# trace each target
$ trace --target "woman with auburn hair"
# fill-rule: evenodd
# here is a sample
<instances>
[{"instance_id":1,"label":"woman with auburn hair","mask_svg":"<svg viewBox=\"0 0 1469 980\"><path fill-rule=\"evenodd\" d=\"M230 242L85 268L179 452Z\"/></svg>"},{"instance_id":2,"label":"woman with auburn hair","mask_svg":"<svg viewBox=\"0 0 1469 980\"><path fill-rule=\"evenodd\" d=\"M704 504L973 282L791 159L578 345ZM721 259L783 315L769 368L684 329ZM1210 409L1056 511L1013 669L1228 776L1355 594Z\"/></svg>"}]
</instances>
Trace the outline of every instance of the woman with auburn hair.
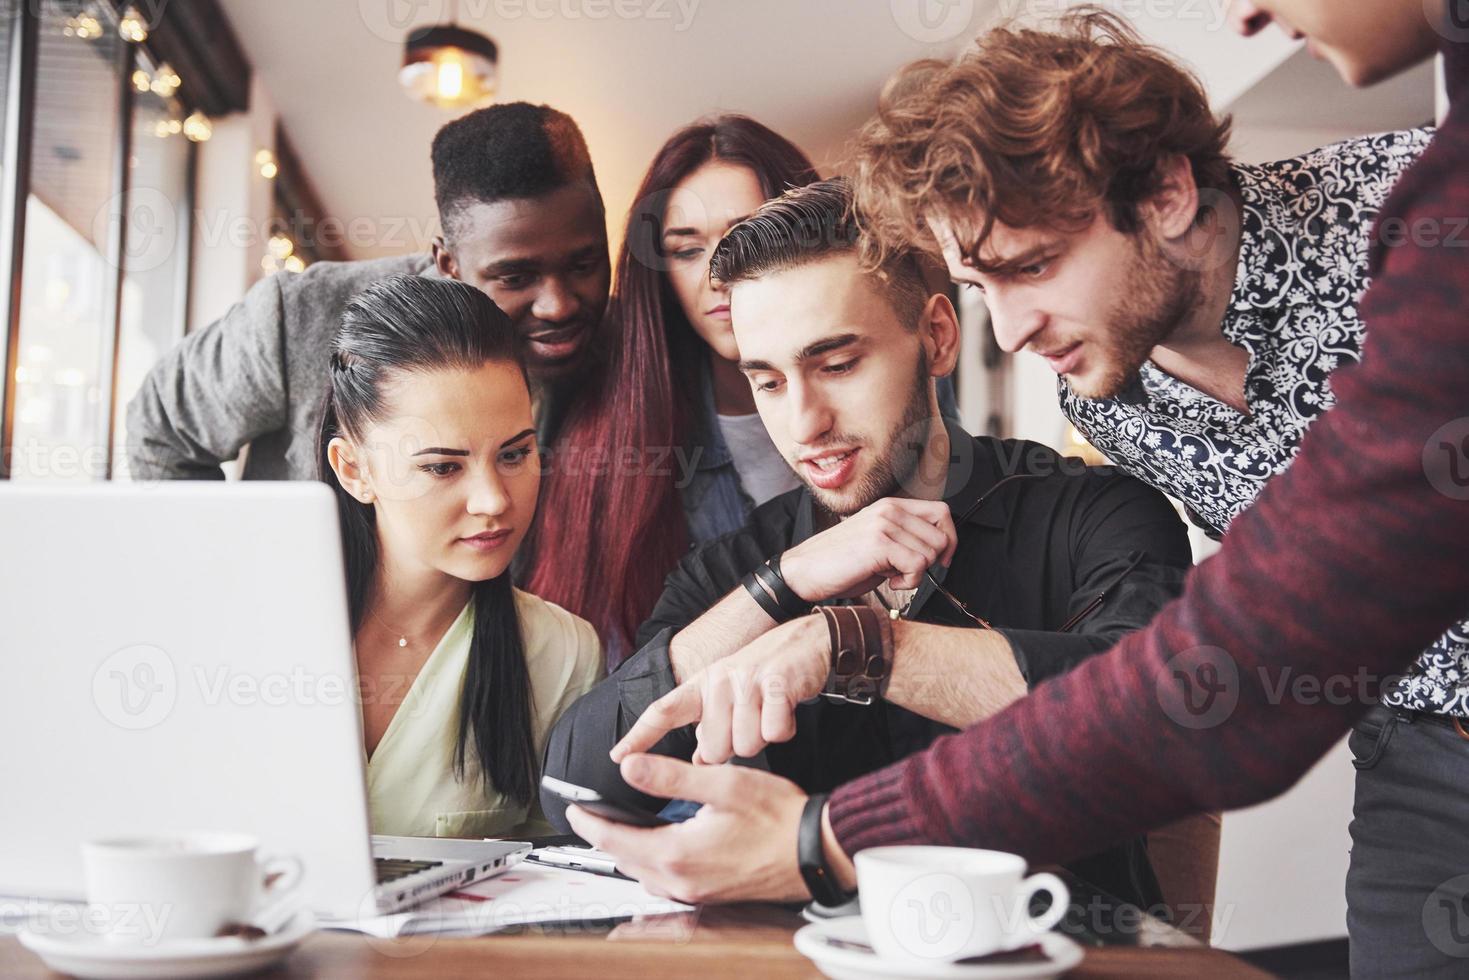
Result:
<instances>
[{"instance_id":1,"label":"woman with auburn hair","mask_svg":"<svg viewBox=\"0 0 1469 980\"><path fill-rule=\"evenodd\" d=\"M527 589L590 620L602 634L611 666L632 652L636 628L651 612L667 574L691 546L741 528L754 507L800 484L763 429L747 379L739 372L726 292L708 281L709 256L728 227L787 189L819 179L809 159L790 141L746 116L726 115L692 124L672 135L655 156L630 209L605 336L618 338L595 390L585 391L570 410L549 465Z\"/></svg>"}]
</instances>

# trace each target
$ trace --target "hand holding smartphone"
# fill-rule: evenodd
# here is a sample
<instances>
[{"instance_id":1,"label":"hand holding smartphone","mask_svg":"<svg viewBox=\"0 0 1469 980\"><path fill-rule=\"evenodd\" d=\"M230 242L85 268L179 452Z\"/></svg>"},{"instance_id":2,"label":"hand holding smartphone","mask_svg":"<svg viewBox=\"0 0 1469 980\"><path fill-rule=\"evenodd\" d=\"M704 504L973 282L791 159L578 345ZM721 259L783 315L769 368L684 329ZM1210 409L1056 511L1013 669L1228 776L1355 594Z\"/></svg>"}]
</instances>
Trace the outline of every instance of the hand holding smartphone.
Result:
<instances>
[{"instance_id":1,"label":"hand holding smartphone","mask_svg":"<svg viewBox=\"0 0 1469 980\"><path fill-rule=\"evenodd\" d=\"M615 802L604 797L596 791L546 775L541 778L541 786L569 805L573 804L607 819L637 827L656 827L665 825L670 822L659 816L628 805Z\"/></svg>"}]
</instances>

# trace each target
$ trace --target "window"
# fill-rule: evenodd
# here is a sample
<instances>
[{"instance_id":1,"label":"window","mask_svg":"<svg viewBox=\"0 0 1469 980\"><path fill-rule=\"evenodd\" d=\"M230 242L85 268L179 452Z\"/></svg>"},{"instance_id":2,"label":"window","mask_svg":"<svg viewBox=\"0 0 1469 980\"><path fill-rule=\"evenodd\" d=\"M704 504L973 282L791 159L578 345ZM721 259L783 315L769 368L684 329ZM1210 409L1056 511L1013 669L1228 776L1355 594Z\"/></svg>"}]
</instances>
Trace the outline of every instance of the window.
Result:
<instances>
[{"instance_id":1,"label":"window","mask_svg":"<svg viewBox=\"0 0 1469 980\"><path fill-rule=\"evenodd\" d=\"M16 402L11 461L13 479L93 479L105 476L107 411L117 276L110 238L117 201L116 170L124 47L109 7L51 1L40 4L33 143L30 149L31 180L25 211Z\"/></svg>"},{"instance_id":2,"label":"window","mask_svg":"<svg viewBox=\"0 0 1469 980\"><path fill-rule=\"evenodd\" d=\"M177 98L162 95L177 85L176 78L141 54L130 81L134 89L126 216L124 221L123 270L116 380L113 396L114 438L112 477L121 479L127 476L126 407L155 361L184 336L187 298L192 145L181 130L187 112Z\"/></svg>"},{"instance_id":3,"label":"window","mask_svg":"<svg viewBox=\"0 0 1469 980\"><path fill-rule=\"evenodd\" d=\"M12 198L7 191L13 180L14 156L19 150L18 146L12 147L8 127L11 122L10 104L13 94L10 90L11 56L13 47L17 40L18 21L20 0L0 0L0 134L4 134L3 149L0 153L0 270L8 269L11 264L9 255L13 234ZM5 424L9 369L8 351L10 334L6 304L0 303L0 432ZM6 460L0 457L0 477L5 473Z\"/></svg>"},{"instance_id":4,"label":"window","mask_svg":"<svg viewBox=\"0 0 1469 980\"><path fill-rule=\"evenodd\" d=\"M17 148L29 163L21 250L19 318L9 362L14 366L9 471L11 479L84 481L126 476L125 408L151 364L182 335L188 268L193 149L186 134L186 107L178 95L178 76L152 60L144 47L120 38L114 5L100 0L33 0L25 16L35 17L35 67L29 146ZM12 8L4 19L13 31L19 15Z\"/></svg>"}]
</instances>

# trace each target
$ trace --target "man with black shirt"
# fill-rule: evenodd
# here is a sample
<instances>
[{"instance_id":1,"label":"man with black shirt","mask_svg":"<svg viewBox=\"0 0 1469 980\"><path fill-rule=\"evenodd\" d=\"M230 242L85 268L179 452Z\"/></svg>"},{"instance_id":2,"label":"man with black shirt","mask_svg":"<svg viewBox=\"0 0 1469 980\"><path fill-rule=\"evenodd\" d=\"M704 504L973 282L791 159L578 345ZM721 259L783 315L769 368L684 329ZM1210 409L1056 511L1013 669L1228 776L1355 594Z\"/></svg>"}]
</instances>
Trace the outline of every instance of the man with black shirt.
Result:
<instances>
[{"instance_id":1,"label":"man with black shirt","mask_svg":"<svg viewBox=\"0 0 1469 980\"><path fill-rule=\"evenodd\" d=\"M1148 621L1179 589L1191 557L1183 525L1163 496L1128 477L1090 469L1037 444L972 437L939 416L934 380L953 371L959 330L949 299L926 289L914 258L897 256L874 274L859 268L848 187L832 180L788 193L733 229L715 255L714 276L730 284L733 327L763 422L806 486L758 508L747 528L695 551L671 576L653 616L640 632L641 651L565 714L550 737L547 773L619 797L629 796L609 752L645 749L714 765L738 756L818 793L924 748L938 737L995 714L1044 679L1065 671ZM1150 908L1161 899L1140 840L1073 863L1076 873L1119 896ZM818 699L839 634L868 656L863 675L839 691L846 700ZM884 691L881 664L895 658L916 669ZM555 799L542 798L553 823L563 815ZM807 616L814 603L833 608Z\"/></svg>"},{"instance_id":2,"label":"man with black shirt","mask_svg":"<svg viewBox=\"0 0 1469 980\"><path fill-rule=\"evenodd\" d=\"M1324 684L1394 676L1463 615L1469 587L1469 526L1459 464L1469 451L1469 349L1463 321L1469 302L1469 250L1454 232L1469 209L1469 10L1444 0L1236 0L1240 28L1256 32L1273 18L1312 43L1351 84L1369 85L1441 51L1451 107L1442 127L1378 209L1361 312L1367 328L1361 361L1331 374L1336 404L1311 425L1295 458L1230 525L1219 554L1196 568L1183 595L1150 624L990 719L812 803L790 782L747 770L697 767L644 754L624 757L621 774L647 792L703 801L698 823L654 830L619 827L581 810L568 811L577 833L639 871L646 888L702 901L794 898L807 893L797 856L805 812L819 810L816 847L833 881L855 883L851 856L871 846L938 844L1013 850L1034 863L1053 863L1196 812L1252 806L1286 790L1368 711L1362 698L1273 695L1272 682L1285 675ZM1469 906L1469 878L1459 873L1469 820L1464 789L1469 743L1460 726L1400 712L1373 732L1354 731L1351 744L1363 771L1390 765L1393 783L1373 791L1369 807L1403 817L1354 840L1353 865L1368 851L1364 916L1350 915L1353 976L1462 977L1469 946L1462 915ZM1044 275L1031 261L1015 272Z\"/></svg>"}]
</instances>

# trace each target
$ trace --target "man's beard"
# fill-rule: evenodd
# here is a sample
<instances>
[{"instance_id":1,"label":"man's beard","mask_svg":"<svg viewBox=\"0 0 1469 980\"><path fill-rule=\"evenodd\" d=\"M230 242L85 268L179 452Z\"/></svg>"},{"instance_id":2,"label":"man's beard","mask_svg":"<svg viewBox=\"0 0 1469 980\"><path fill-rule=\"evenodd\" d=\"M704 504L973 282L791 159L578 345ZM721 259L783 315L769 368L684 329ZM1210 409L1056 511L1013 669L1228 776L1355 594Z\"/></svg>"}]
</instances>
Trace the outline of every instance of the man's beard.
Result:
<instances>
[{"instance_id":1,"label":"man's beard","mask_svg":"<svg viewBox=\"0 0 1469 980\"><path fill-rule=\"evenodd\" d=\"M916 472L927 448L932 420L930 397L929 363L925 350L920 348L917 371L902 416L890 431L883 451L866 474L859 478L854 487L837 495L809 484L798 466L797 473L807 486L820 510L832 518L848 517L881 499L900 495ZM845 436L837 436L828 441L837 445L856 442Z\"/></svg>"},{"instance_id":2,"label":"man's beard","mask_svg":"<svg viewBox=\"0 0 1469 980\"><path fill-rule=\"evenodd\" d=\"M1116 397L1133 383L1154 348L1168 339L1191 312L1200 295L1202 274L1176 264L1151 237L1144 233L1137 236L1133 255L1119 294L1121 298L1110 314L1097 353L1103 373L1095 384L1080 383L1078 378L1066 378L1071 390L1083 398L1104 399Z\"/></svg>"}]
</instances>

